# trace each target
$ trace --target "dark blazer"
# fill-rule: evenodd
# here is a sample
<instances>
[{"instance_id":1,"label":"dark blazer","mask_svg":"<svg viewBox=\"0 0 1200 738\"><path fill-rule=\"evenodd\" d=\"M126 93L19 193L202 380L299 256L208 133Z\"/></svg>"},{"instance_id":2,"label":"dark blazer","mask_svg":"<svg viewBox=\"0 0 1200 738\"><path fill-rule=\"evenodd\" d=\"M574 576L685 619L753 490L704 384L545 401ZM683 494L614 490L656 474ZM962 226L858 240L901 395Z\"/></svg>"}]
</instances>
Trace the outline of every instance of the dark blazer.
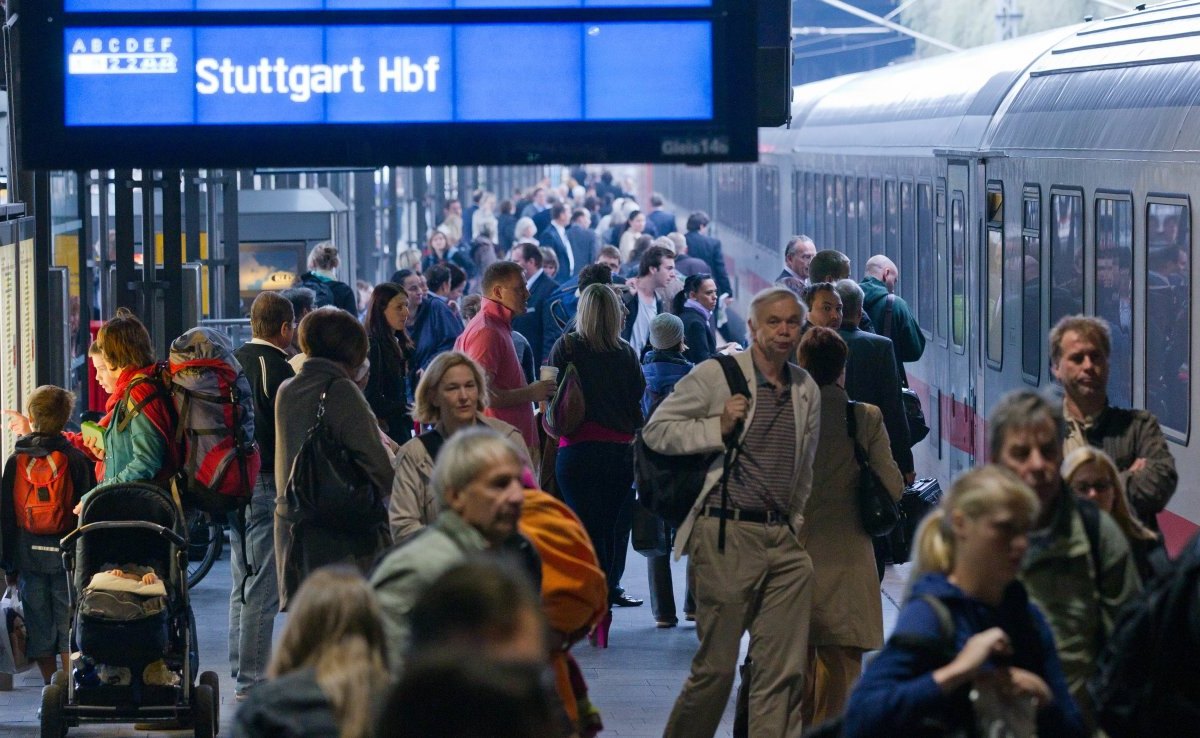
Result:
<instances>
[{"instance_id":1,"label":"dark blazer","mask_svg":"<svg viewBox=\"0 0 1200 738\"><path fill-rule=\"evenodd\" d=\"M721 244L719 240L700 233L699 231L688 231L685 237L688 249L688 255L701 260L708 264L718 289L719 294L733 294L732 288L726 270Z\"/></svg>"},{"instance_id":2,"label":"dark blazer","mask_svg":"<svg viewBox=\"0 0 1200 738\"><path fill-rule=\"evenodd\" d=\"M497 246L506 254L511 248L515 240L515 227L518 219L515 215L503 213L497 213Z\"/></svg>"},{"instance_id":3,"label":"dark blazer","mask_svg":"<svg viewBox=\"0 0 1200 738\"><path fill-rule=\"evenodd\" d=\"M658 236L665 236L677 230L675 214L673 213L661 210L656 210L649 213L647 216L648 225L652 225Z\"/></svg>"},{"instance_id":4,"label":"dark blazer","mask_svg":"<svg viewBox=\"0 0 1200 738\"><path fill-rule=\"evenodd\" d=\"M576 276L587 265L595 262L599 249L599 238L595 231L575 225L571 225L566 230L569 243L575 258L575 273L571 276Z\"/></svg>"},{"instance_id":5,"label":"dark blazer","mask_svg":"<svg viewBox=\"0 0 1200 738\"><path fill-rule=\"evenodd\" d=\"M552 208L548 207L538 212L534 213L531 217L539 233L544 230L550 225Z\"/></svg>"},{"instance_id":6,"label":"dark blazer","mask_svg":"<svg viewBox=\"0 0 1200 738\"><path fill-rule=\"evenodd\" d=\"M903 474L908 474L914 470L907 420L901 400L901 386L891 340L857 328L849 329L844 327L838 331L846 342L849 350L846 367L845 390L852 400L876 405L881 410L893 457Z\"/></svg>"},{"instance_id":7,"label":"dark blazer","mask_svg":"<svg viewBox=\"0 0 1200 738\"><path fill-rule=\"evenodd\" d=\"M528 341L534 352L535 366L541 366L543 358L542 337L542 312L548 297L556 291L558 284L543 272L532 284L525 314L512 319L512 329L522 334Z\"/></svg>"},{"instance_id":8,"label":"dark blazer","mask_svg":"<svg viewBox=\"0 0 1200 738\"><path fill-rule=\"evenodd\" d=\"M413 362L408 371L412 373L424 368L439 354L452 349L458 336L463 330L462 321L454 315L445 301L431 294L427 294L418 309L416 318L409 332L416 346Z\"/></svg>"},{"instance_id":9,"label":"dark blazer","mask_svg":"<svg viewBox=\"0 0 1200 738\"><path fill-rule=\"evenodd\" d=\"M571 267L571 263L567 252L570 247L569 242L564 242L552 224L546 228L540 231L537 237L540 245L554 250L559 262L558 275L563 275L564 280L575 274ZM576 270L580 269L582 266L576 259L575 264Z\"/></svg>"},{"instance_id":10,"label":"dark blazer","mask_svg":"<svg viewBox=\"0 0 1200 738\"><path fill-rule=\"evenodd\" d=\"M703 314L694 308L685 306L679 316L684 324L684 341L686 348L684 355L692 364L697 364L715 355L717 351L716 333L711 320L707 320Z\"/></svg>"}]
</instances>

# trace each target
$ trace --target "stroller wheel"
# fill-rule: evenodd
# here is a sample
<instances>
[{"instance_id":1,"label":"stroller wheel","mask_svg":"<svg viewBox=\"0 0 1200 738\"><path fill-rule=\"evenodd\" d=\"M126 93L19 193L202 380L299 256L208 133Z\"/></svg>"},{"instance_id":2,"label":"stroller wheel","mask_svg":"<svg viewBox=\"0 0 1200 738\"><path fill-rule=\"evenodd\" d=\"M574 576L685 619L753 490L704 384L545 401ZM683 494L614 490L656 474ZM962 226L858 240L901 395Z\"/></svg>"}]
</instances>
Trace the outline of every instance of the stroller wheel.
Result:
<instances>
[{"instance_id":1,"label":"stroller wheel","mask_svg":"<svg viewBox=\"0 0 1200 738\"><path fill-rule=\"evenodd\" d=\"M65 720L64 710L66 699L66 684L53 683L44 687L42 693L42 705L40 713L41 738L62 738L67 735L67 726Z\"/></svg>"},{"instance_id":2,"label":"stroller wheel","mask_svg":"<svg viewBox=\"0 0 1200 738\"><path fill-rule=\"evenodd\" d=\"M213 690L210 685L201 684L194 690L192 710L194 734L195 738L213 738L216 734L216 726L215 721L216 713Z\"/></svg>"},{"instance_id":3,"label":"stroller wheel","mask_svg":"<svg viewBox=\"0 0 1200 738\"><path fill-rule=\"evenodd\" d=\"M200 674L199 679L199 684L205 686L209 686L212 691L214 708L213 713L214 734L219 733L220 725L220 698L219 679L216 673L211 671L207 671Z\"/></svg>"}]
</instances>

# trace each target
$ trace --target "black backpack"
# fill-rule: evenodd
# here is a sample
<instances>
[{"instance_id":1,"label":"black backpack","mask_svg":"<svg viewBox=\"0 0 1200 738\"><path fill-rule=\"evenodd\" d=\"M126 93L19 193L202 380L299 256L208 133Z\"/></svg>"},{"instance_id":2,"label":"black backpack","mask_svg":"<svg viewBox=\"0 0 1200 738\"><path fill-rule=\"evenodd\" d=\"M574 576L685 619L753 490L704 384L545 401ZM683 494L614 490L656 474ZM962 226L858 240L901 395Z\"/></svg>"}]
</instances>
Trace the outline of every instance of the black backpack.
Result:
<instances>
[{"instance_id":1,"label":"black backpack","mask_svg":"<svg viewBox=\"0 0 1200 738\"><path fill-rule=\"evenodd\" d=\"M636 435L634 446L635 476L639 501L648 510L661 518L671 527L679 527L687 517L701 491L710 466L720 452L679 455L662 454L648 447L640 431ZM721 366L731 393L751 396L749 386L735 358L726 354L714 357ZM725 468L721 483L728 477L736 447L736 441L727 445L725 452ZM735 429L734 438L740 435Z\"/></svg>"},{"instance_id":2,"label":"black backpack","mask_svg":"<svg viewBox=\"0 0 1200 738\"><path fill-rule=\"evenodd\" d=\"M311 289L315 295L314 306L318 308L332 305L336 305L334 292L329 283L322 280L309 273L301 276L301 286Z\"/></svg>"},{"instance_id":3,"label":"black backpack","mask_svg":"<svg viewBox=\"0 0 1200 738\"><path fill-rule=\"evenodd\" d=\"M1145 591L1125 605L1097 661L1096 670L1088 685L1099 723L1112 738L1164 734L1200 724L1200 679L1195 660L1200 654L1200 536L1195 536L1170 571L1147 583Z\"/></svg>"}]
</instances>

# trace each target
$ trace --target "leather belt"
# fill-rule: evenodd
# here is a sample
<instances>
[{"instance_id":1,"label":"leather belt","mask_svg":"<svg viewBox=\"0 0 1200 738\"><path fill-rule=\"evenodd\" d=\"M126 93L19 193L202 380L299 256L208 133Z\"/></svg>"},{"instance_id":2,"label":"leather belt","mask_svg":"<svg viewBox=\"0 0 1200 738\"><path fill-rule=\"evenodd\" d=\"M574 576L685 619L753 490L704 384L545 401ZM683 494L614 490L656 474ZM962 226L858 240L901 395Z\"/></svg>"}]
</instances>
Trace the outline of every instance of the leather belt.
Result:
<instances>
[{"instance_id":1,"label":"leather belt","mask_svg":"<svg viewBox=\"0 0 1200 738\"><path fill-rule=\"evenodd\" d=\"M772 525L787 524L787 518L782 514L772 510L748 510L730 508L726 509L726 520ZM709 506L702 509L701 514L712 517L720 518L723 510L718 506Z\"/></svg>"}]
</instances>

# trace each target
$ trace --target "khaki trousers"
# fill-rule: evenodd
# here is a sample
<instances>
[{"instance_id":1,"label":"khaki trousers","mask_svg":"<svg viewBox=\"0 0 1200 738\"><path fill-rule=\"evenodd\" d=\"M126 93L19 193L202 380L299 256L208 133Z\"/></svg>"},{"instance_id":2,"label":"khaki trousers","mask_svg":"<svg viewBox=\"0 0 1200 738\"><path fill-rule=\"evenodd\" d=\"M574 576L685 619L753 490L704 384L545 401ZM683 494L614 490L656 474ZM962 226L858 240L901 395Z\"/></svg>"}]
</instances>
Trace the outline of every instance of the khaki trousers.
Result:
<instances>
[{"instance_id":1,"label":"khaki trousers","mask_svg":"<svg viewBox=\"0 0 1200 738\"><path fill-rule=\"evenodd\" d=\"M808 650L808 667L806 671L803 714L804 724L815 726L840 716L844 710L853 686L861 674L863 649L851 647L833 646L811 646Z\"/></svg>"},{"instance_id":2,"label":"khaki trousers","mask_svg":"<svg viewBox=\"0 0 1200 738\"><path fill-rule=\"evenodd\" d=\"M812 562L788 526L727 521L724 553L718 550L719 518L701 516L693 529L687 547L695 583L696 623L700 645L691 665L691 672L673 708L664 734L665 738L696 738L715 735L732 689L742 634L750 631L749 657L755 662L749 692L749 736L800 738L802 730L801 707L811 605Z\"/></svg>"}]
</instances>

